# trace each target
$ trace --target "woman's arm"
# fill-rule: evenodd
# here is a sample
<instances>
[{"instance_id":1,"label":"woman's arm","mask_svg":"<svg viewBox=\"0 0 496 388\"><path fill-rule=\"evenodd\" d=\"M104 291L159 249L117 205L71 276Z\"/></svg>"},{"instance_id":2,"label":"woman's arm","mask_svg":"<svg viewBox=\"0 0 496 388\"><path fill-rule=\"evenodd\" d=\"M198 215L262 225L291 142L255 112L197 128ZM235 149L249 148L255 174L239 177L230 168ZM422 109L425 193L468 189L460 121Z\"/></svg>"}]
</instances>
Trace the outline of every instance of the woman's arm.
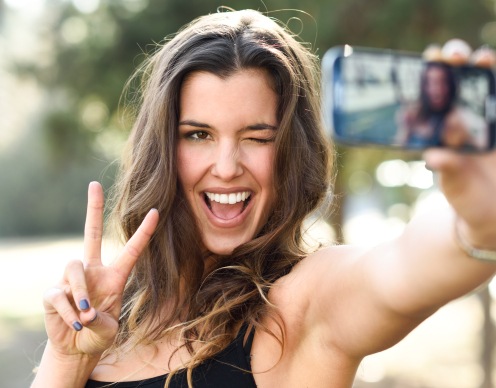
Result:
<instances>
[{"instance_id":1,"label":"woman's arm","mask_svg":"<svg viewBox=\"0 0 496 388\"><path fill-rule=\"evenodd\" d=\"M372 248L332 247L321 251L307 259L298 270L305 281L299 283L310 285L299 294L309 302L305 319L308 331L321 330L320 337L330 346L338 348L351 357L361 357L382 350L395 344L426 318L446 303L469 292L492 277L496 269L496 264L481 261L469 256L459 246L455 237L455 222L461 237L475 247L496 250L496 207L493 202L496 195L496 153L479 156L460 155L450 151L432 150L425 155L428 165L439 172L440 184L451 206L432 213L421 215L412 220L400 237Z\"/></svg>"}]
</instances>

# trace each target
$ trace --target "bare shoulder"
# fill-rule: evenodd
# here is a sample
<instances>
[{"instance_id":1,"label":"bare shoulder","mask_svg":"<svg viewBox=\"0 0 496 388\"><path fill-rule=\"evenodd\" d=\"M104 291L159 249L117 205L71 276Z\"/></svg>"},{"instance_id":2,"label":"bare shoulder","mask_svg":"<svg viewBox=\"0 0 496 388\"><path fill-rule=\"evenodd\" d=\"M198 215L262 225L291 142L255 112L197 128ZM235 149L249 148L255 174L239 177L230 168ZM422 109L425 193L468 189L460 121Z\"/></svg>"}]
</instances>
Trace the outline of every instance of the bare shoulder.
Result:
<instances>
[{"instance_id":1,"label":"bare shoulder","mask_svg":"<svg viewBox=\"0 0 496 388\"><path fill-rule=\"evenodd\" d=\"M284 345L282 350L281 344L268 333L257 329L253 345L252 367L258 386L268 386L283 385L289 387L314 386L323 386L350 387L360 359L349 354L337 344L333 337L333 333L340 333L344 316L339 311L345 288L339 285L340 279L346 279L345 273L353 266L353 262L361 256L362 249L349 246L329 246L307 256L296 265L290 273L277 281L269 292L269 299L276 307L284 328ZM265 324L272 333L280 333L278 324L269 319ZM321 317L323 311L332 312L333 319L324 321Z\"/></svg>"},{"instance_id":2,"label":"bare shoulder","mask_svg":"<svg viewBox=\"0 0 496 388\"><path fill-rule=\"evenodd\" d=\"M320 249L310 254L299 262L292 270L289 274L278 280L276 288L283 288L283 289L295 287L299 289L299 293L307 287L312 287L316 286L310 282L322 277L329 279L341 276L345 272L352 269L360 258L366 253L369 248L362 246L340 245L332 245Z\"/></svg>"},{"instance_id":3,"label":"bare shoulder","mask_svg":"<svg viewBox=\"0 0 496 388\"><path fill-rule=\"evenodd\" d=\"M342 301L342 293L349 293L355 278L361 278L359 261L367 251L365 247L342 245L333 245L318 250L310 254L299 262L287 275L279 279L274 285L269 295L269 299L278 306L287 323L300 327L303 319L308 319L308 313L313 304L325 301L328 307L332 307L333 300ZM324 299L320 298L324 295Z\"/></svg>"},{"instance_id":4,"label":"bare shoulder","mask_svg":"<svg viewBox=\"0 0 496 388\"><path fill-rule=\"evenodd\" d=\"M378 266L377 258L385 257L391 244L382 244L378 246L329 246L311 254L300 262L288 275L278 281L269 295L270 299L278 308L288 332L288 342L294 341L294 346L322 348L326 355L339 353L343 356L361 357L374 351L380 350L394 342L413 326L410 322L398 322L399 318L391 314L381 301L377 288L378 277L373 268ZM403 328L387 338L380 335L386 321Z\"/></svg>"}]
</instances>

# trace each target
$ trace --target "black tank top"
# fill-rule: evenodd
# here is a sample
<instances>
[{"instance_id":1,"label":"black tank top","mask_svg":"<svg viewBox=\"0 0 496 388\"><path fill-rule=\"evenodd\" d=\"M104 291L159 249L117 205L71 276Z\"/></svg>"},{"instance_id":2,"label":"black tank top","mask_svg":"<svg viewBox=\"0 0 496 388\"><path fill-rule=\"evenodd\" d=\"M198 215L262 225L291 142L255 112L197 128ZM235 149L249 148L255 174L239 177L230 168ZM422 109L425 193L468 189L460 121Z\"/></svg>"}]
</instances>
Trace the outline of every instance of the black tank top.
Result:
<instances>
[{"instance_id":1,"label":"black tank top","mask_svg":"<svg viewBox=\"0 0 496 388\"><path fill-rule=\"evenodd\" d=\"M234 341L230 344L221 352L213 358L205 361L193 370L193 388L257 388L251 371L250 358L250 354L254 333L253 328L250 332L245 345L242 344L247 330L247 326L243 325ZM84 388L101 388L105 387L114 388L135 388L139 387L150 388L163 388L168 375L163 375L143 380L120 382L113 383L89 380ZM174 375L169 388L188 388L187 383L186 372L183 370Z\"/></svg>"}]
</instances>

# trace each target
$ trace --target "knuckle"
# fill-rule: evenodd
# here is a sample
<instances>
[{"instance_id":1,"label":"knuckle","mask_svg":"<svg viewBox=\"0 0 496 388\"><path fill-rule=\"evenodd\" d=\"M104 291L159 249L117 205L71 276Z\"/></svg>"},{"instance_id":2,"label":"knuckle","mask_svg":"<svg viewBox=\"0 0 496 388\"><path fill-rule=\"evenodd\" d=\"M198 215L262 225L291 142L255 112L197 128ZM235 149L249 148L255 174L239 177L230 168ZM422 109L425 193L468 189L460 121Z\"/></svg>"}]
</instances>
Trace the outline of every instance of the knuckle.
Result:
<instances>
[{"instance_id":1,"label":"knuckle","mask_svg":"<svg viewBox=\"0 0 496 388\"><path fill-rule=\"evenodd\" d=\"M151 238L153 234L152 232L145 228L144 228L140 230L141 233L147 240Z\"/></svg>"},{"instance_id":2,"label":"knuckle","mask_svg":"<svg viewBox=\"0 0 496 388\"><path fill-rule=\"evenodd\" d=\"M103 234L103 230L101 227L97 226L86 226L85 231L85 236L93 240L99 240L101 239Z\"/></svg>"},{"instance_id":3,"label":"knuckle","mask_svg":"<svg viewBox=\"0 0 496 388\"><path fill-rule=\"evenodd\" d=\"M93 199L88 202L88 207L91 209L100 211L103 210L104 206L104 201L102 200L97 199Z\"/></svg>"},{"instance_id":4,"label":"knuckle","mask_svg":"<svg viewBox=\"0 0 496 388\"><path fill-rule=\"evenodd\" d=\"M127 253L133 257L138 257L140 253L140 251L135 245L131 243L127 243L125 247Z\"/></svg>"},{"instance_id":5,"label":"knuckle","mask_svg":"<svg viewBox=\"0 0 496 388\"><path fill-rule=\"evenodd\" d=\"M66 273L72 273L75 271L82 270L83 268L83 264L81 260L72 260L68 262L66 266Z\"/></svg>"},{"instance_id":6,"label":"knuckle","mask_svg":"<svg viewBox=\"0 0 496 388\"><path fill-rule=\"evenodd\" d=\"M64 300L66 297L65 293L62 289L57 287L53 287L45 291L43 298L44 301L49 303L49 304L54 306L60 303L60 301Z\"/></svg>"},{"instance_id":7,"label":"knuckle","mask_svg":"<svg viewBox=\"0 0 496 388\"><path fill-rule=\"evenodd\" d=\"M83 284L74 284L71 289L74 296L76 296L76 298L77 300L77 296L85 296L87 293L87 289L85 285Z\"/></svg>"},{"instance_id":8,"label":"knuckle","mask_svg":"<svg viewBox=\"0 0 496 388\"><path fill-rule=\"evenodd\" d=\"M73 322L72 321L77 319L77 316L74 310L71 306L69 306L65 305L58 309L59 315L65 320L69 322Z\"/></svg>"}]
</instances>

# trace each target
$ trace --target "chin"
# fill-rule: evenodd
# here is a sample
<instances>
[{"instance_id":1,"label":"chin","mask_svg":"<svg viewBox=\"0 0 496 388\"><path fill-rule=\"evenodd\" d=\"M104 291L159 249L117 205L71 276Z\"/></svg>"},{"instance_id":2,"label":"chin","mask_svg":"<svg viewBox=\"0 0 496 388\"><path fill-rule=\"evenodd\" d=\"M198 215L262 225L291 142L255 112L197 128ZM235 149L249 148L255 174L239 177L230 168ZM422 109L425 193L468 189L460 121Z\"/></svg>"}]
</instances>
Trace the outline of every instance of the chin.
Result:
<instances>
[{"instance_id":1,"label":"chin","mask_svg":"<svg viewBox=\"0 0 496 388\"><path fill-rule=\"evenodd\" d=\"M214 241L208 241L204 243L206 249L216 255L224 256L231 255L235 249L251 240L249 239L239 239L238 241L234 240L224 241L220 240Z\"/></svg>"},{"instance_id":2,"label":"chin","mask_svg":"<svg viewBox=\"0 0 496 388\"><path fill-rule=\"evenodd\" d=\"M220 245L214 246L207 246L208 251L211 252L216 255L223 256L227 256L232 254L234 250L242 244L238 244L240 245L232 245L218 246Z\"/></svg>"}]
</instances>

